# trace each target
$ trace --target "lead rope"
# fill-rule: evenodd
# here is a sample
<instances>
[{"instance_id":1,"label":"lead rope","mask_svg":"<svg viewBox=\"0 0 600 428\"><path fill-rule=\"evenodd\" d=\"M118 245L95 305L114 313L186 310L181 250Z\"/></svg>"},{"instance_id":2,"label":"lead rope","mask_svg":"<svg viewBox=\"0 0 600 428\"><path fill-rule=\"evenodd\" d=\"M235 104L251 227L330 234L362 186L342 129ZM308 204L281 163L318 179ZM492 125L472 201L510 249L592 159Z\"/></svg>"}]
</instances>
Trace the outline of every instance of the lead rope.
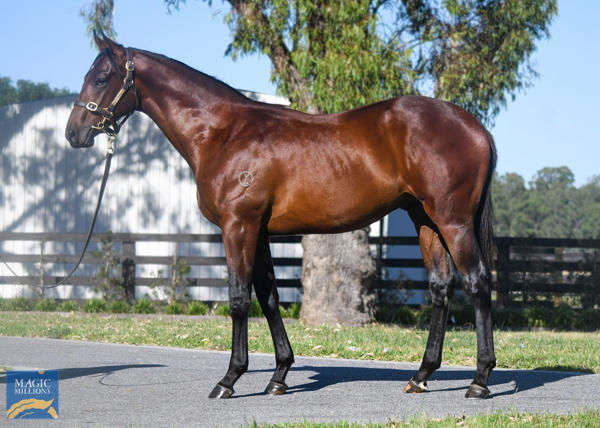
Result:
<instances>
[{"instance_id":1,"label":"lead rope","mask_svg":"<svg viewBox=\"0 0 600 428\"><path fill-rule=\"evenodd\" d=\"M107 182L110 170L111 160L115 150L115 135L108 135L108 140L104 172L100 188L96 206L88 234L78 260L70 272L61 280L55 284L51 285L31 285L35 287L45 289L55 288L66 282L74 273L80 265L83 259L92 236L99 211L104 192ZM4 259L0 254L0 258L4 264L15 277L19 277Z\"/></svg>"}]
</instances>

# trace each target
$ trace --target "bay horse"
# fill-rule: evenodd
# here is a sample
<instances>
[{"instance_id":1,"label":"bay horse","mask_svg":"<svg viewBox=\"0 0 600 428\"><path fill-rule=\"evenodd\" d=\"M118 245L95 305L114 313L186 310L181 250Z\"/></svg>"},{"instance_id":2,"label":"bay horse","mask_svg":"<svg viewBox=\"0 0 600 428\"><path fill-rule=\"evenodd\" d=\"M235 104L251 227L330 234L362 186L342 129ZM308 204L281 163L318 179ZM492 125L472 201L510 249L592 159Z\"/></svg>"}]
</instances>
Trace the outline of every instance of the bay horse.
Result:
<instances>
[{"instance_id":1,"label":"bay horse","mask_svg":"<svg viewBox=\"0 0 600 428\"><path fill-rule=\"evenodd\" d=\"M103 35L93 34L100 52L85 77L82 89L66 125L66 138L74 148L90 147L99 133L116 134L126 118L135 111L142 111L153 120L188 163L196 180L198 205L204 217L221 228L229 275L228 286L233 331L230 364L224 377L209 394L209 398L230 398L235 383L248 367L248 315L252 285L267 320L274 344L276 368L265 392L276 395L286 392L285 377L295 359L279 311L269 240L269 235L343 232L365 227L397 208L405 209L414 223L428 275L433 307L429 336L421 366L403 390L410 393L426 392L428 378L440 365L450 302L459 273L465 293L475 307L477 336L477 367L475 376L466 393L466 398L488 398L488 378L495 364L491 311L490 269L492 246L490 183L496 160L496 151L492 137L473 115L453 104L421 96L405 96L334 114L310 115L289 108L252 101L224 83L165 56L121 46Z\"/></svg>"}]
</instances>

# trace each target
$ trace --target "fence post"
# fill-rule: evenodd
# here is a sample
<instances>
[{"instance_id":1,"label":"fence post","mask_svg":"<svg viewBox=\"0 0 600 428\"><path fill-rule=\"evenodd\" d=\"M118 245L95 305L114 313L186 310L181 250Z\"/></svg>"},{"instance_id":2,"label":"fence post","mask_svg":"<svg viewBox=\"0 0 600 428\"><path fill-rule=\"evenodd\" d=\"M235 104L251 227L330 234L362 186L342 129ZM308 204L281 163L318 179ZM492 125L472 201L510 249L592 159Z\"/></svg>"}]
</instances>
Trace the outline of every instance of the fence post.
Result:
<instances>
[{"instance_id":1,"label":"fence post","mask_svg":"<svg viewBox=\"0 0 600 428\"><path fill-rule=\"evenodd\" d=\"M497 279L498 283L497 296L497 301L500 306L505 306L510 304L510 242L497 242Z\"/></svg>"},{"instance_id":2,"label":"fence post","mask_svg":"<svg viewBox=\"0 0 600 428\"><path fill-rule=\"evenodd\" d=\"M134 304L135 300L135 272L136 268L134 259L135 255L135 241L123 241L122 246L122 271L123 285L126 299L129 304Z\"/></svg>"},{"instance_id":3,"label":"fence post","mask_svg":"<svg viewBox=\"0 0 600 428\"><path fill-rule=\"evenodd\" d=\"M383 242L384 230L383 232L384 225L384 221L382 217L379 222L379 233L377 245L376 256L376 272L379 277L379 281L383 281L385 278L385 274L382 261L383 255Z\"/></svg>"},{"instance_id":4,"label":"fence post","mask_svg":"<svg viewBox=\"0 0 600 428\"><path fill-rule=\"evenodd\" d=\"M594 249L593 258L592 276L591 293L591 299L587 299L589 306L594 307L600 304L600 249Z\"/></svg>"},{"instance_id":5,"label":"fence post","mask_svg":"<svg viewBox=\"0 0 600 428\"><path fill-rule=\"evenodd\" d=\"M560 262L564 261L564 248L554 247L554 262ZM563 273L562 269L556 269L553 274L553 278L552 280L554 284L563 284ZM562 302L562 294L556 294L552 297L554 297L554 307L560 306Z\"/></svg>"},{"instance_id":6,"label":"fence post","mask_svg":"<svg viewBox=\"0 0 600 428\"><path fill-rule=\"evenodd\" d=\"M44 269L44 258L45 240L42 239L40 242L40 291L42 300L45 296L45 284L44 286L45 281L44 274L45 274Z\"/></svg>"}]
</instances>

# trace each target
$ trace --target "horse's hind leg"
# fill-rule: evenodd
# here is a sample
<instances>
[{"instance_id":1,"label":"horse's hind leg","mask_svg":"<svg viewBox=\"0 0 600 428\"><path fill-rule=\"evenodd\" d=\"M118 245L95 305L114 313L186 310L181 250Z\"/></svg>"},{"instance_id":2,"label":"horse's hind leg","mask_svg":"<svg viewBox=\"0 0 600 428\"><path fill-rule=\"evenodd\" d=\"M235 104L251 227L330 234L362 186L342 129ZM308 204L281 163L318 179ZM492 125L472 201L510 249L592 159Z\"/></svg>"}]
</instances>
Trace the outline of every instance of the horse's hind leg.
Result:
<instances>
[{"instance_id":1,"label":"horse's hind leg","mask_svg":"<svg viewBox=\"0 0 600 428\"><path fill-rule=\"evenodd\" d=\"M475 377L466 394L466 398L487 398L490 392L487 387L489 375L496 364L493 339L491 311L491 282L489 269L484 259L472 225L467 223L461 225L457 222L448 222L444 225L438 224L439 229L446 243L461 277L464 292L474 306L475 312L477 335L477 368Z\"/></svg>"},{"instance_id":2,"label":"horse's hind leg","mask_svg":"<svg viewBox=\"0 0 600 428\"><path fill-rule=\"evenodd\" d=\"M432 314L428 340L422 362L418 371L411 379L403 391L410 393L418 393L427 391L427 380L435 370L441 366L443 345L451 299L453 295L456 281L456 274L453 262L442 243L435 227L423 211L422 206L411 209L409 213L416 227L424 263L428 273L432 304Z\"/></svg>"},{"instance_id":3,"label":"horse's hind leg","mask_svg":"<svg viewBox=\"0 0 600 428\"><path fill-rule=\"evenodd\" d=\"M289 369L294 361L294 355L290 344L287 335L279 309L279 299L276 287L272 260L269 245L267 234L262 234L259 238L255 263L253 271L253 279L256 295L262 310L267 320L273 341L275 350L276 368L272 378L266 388L266 392L272 395L279 395L285 393L287 389L285 379Z\"/></svg>"}]
</instances>

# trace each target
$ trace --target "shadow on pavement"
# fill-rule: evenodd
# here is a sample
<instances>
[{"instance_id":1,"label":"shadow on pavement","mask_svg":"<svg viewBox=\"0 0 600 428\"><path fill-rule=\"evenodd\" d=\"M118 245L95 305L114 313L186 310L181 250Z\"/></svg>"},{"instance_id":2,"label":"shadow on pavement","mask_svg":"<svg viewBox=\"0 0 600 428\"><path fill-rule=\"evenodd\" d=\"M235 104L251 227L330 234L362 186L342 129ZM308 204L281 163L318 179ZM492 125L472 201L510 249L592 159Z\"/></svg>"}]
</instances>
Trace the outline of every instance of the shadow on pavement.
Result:
<instances>
[{"instance_id":1,"label":"shadow on pavement","mask_svg":"<svg viewBox=\"0 0 600 428\"><path fill-rule=\"evenodd\" d=\"M63 380L88 376L101 376L103 378L118 371L132 369L148 368L165 367L165 365L157 364L129 364L125 365L112 365L92 367L70 368L61 368L57 369L59 372L59 379ZM0 374L0 384L6 384L6 374Z\"/></svg>"},{"instance_id":2,"label":"shadow on pavement","mask_svg":"<svg viewBox=\"0 0 600 428\"><path fill-rule=\"evenodd\" d=\"M354 366L306 366L291 367L290 372L310 371L316 373L309 377L311 382L295 385L289 385L288 394L315 391L333 385L342 383L366 381L370 382L383 381L395 381L399 382L399 388L403 388L405 384L414 374L415 370L401 370L389 368L378 368ZM511 383L513 387L512 390L491 394L490 398L506 395L511 395L517 392L538 388L546 384L556 382L567 378L585 375L588 373L574 372L562 372L523 370L496 370L491 373L489 386L499 385ZM440 391L467 390L475 374L475 368L472 369L452 369L436 371L430 379L430 388L432 381L464 381L464 386L436 389L431 391ZM266 372L269 370L257 370L253 372Z\"/></svg>"}]
</instances>

